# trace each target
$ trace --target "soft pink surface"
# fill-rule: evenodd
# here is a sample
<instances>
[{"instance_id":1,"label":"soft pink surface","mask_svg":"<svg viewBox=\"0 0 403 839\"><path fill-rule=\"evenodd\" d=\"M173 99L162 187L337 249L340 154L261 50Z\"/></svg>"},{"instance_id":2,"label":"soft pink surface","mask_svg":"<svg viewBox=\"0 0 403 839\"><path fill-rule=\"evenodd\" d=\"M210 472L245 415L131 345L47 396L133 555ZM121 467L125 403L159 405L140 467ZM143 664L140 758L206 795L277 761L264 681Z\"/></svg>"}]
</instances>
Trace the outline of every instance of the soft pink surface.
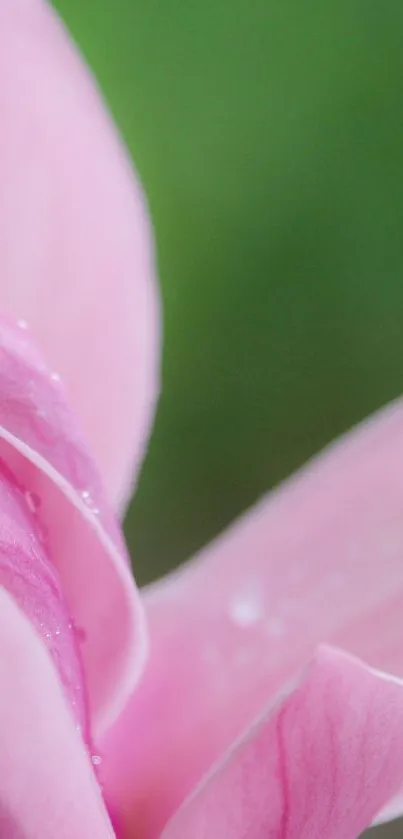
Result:
<instances>
[{"instance_id":1,"label":"soft pink surface","mask_svg":"<svg viewBox=\"0 0 403 839\"><path fill-rule=\"evenodd\" d=\"M26 319L53 369L60 373L69 390L71 402L80 419L113 501L121 505L128 496L133 476L140 463L158 388L158 311L149 223L144 208L144 199L96 89L50 6L41 0L0 0L0 306L17 318Z\"/></svg>"},{"instance_id":2,"label":"soft pink surface","mask_svg":"<svg viewBox=\"0 0 403 839\"><path fill-rule=\"evenodd\" d=\"M301 683L291 695L270 709L267 714L229 754L223 764L216 768L174 818L163 833L163 839L258 839L355 839L372 820L379 809L403 783L403 751L398 745L403 739L403 684L380 678L357 661L325 647L318 654Z\"/></svg>"},{"instance_id":3,"label":"soft pink surface","mask_svg":"<svg viewBox=\"0 0 403 839\"><path fill-rule=\"evenodd\" d=\"M143 662L145 647L143 612L132 577L120 533L108 504L99 476L66 401L63 384L52 376L31 341L28 330L3 321L0 325L0 456L9 466L19 482L35 501L37 520L46 539L48 552L57 570L67 604L81 639L81 648L93 728L95 735L119 712L129 692L134 686Z\"/></svg>"},{"instance_id":4,"label":"soft pink surface","mask_svg":"<svg viewBox=\"0 0 403 839\"><path fill-rule=\"evenodd\" d=\"M58 575L49 555L46 535L43 531L39 517L39 499L19 484L4 463L0 461L0 587L9 592L50 651L77 722L87 743L91 743L86 695L79 646L79 638L65 602L64 594Z\"/></svg>"},{"instance_id":5,"label":"soft pink surface","mask_svg":"<svg viewBox=\"0 0 403 839\"><path fill-rule=\"evenodd\" d=\"M0 835L6 839L112 839L114 835L108 819L92 766L46 646L8 594L0 587L0 722L1 738L0 761Z\"/></svg>"},{"instance_id":6,"label":"soft pink surface","mask_svg":"<svg viewBox=\"0 0 403 839\"><path fill-rule=\"evenodd\" d=\"M397 403L346 437L275 493L264 500L207 549L193 563L149 589L146 598L151 638L151 658L142 682L121 719L104 743L106 780L109 799L127 823L141 823L145 836L154 836L195 784L276 692L310 658L318 642L331 642L359 655L374 666L403 675L401 628L403 599L403 404Z\"/></svg>"}]
</instances>

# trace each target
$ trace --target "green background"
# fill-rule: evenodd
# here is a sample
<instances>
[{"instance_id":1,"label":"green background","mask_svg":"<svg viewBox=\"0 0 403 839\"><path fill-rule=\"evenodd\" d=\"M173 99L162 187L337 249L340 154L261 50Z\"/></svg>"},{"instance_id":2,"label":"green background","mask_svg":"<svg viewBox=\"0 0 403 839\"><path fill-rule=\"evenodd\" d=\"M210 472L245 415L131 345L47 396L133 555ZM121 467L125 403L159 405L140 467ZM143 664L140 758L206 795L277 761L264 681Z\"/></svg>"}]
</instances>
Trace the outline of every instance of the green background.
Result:
<instances>
[{"instance_id":1,"label":"green background","mask_svg":"<svg viewBox=\"0 0 403 839\"><path fill-rule=\"evenodd\" d=\"M155 428L138 493L127 518L127 532L140 581L145 581L186 558L264 492L345 429L402 391L403 373L403 3L348 0L282 3L264 0L57 0L56 4L90 62L139 169L149 197L156 234L165 319L164 386Z\"/></svg>"}]
</instances>

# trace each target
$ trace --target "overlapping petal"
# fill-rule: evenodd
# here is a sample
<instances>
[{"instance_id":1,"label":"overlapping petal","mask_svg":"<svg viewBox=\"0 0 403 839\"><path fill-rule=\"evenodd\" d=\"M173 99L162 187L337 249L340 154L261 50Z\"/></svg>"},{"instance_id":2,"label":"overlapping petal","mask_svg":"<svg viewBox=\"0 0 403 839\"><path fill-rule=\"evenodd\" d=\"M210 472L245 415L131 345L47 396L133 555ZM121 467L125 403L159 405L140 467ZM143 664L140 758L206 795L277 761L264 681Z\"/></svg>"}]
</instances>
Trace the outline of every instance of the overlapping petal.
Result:
<instances>
[{"instance_id":1,"label":"overlapping petal","mask_svg":"<svg viewBox=\"0 0 403 839\"><path fill-rule=\"evenodd\" d=\"M6 464L0 458L0 587L7 591L31 623L32 629L39 635L51 655L77 723L81 730L85 742L90 743L91 737L86 690L80 652L80 638L66 604L63 589L56 569L50 557L46 534L37 515L37 497L20 485Z\"/></svg>"},{"instance_id":2,"label":"overlapping petal","mask_svg":"<svg viewBox=\"0 0 403 839\"><path fill-rule=\"evenodd\" d=\"M127 499L141 459L158 390L158 351L159 307L154 279L153 250L144 197L95 86L64 29L45 0L0 0L0 309L27 320L51 367L60 373L69 390L70 401L84 429L113 503L120 505Z\"/></svg>"},{"instance_id":3,"label":"overlapping petal","mask_svg":"<svg viewBox=\"0 0 403 839\"><path fill-rule=\"evenodd\" d=\"M403 676L403 652L401 641L403 594L403 404L398 402L341 440L275 493L267 498L184 568L151 588L146 595L151 639L151 658L142 683L119 722L106 741L109 798L129 822L134 818L145 827L145 835L154 836L204 774L266 703L312 654L318 642L330 642L356 654L372 665Z\"/></svg>"},{"instance_id":4,"label":"overlapping petal","mask_svg":"<svg viewBox=\"0 0 403 839\"><path fill-rule=\"evenodd\" d=\"M63 384L49 370L34 346L26 329L1 321L0 329L0 457L8 464L19 483L34 501L36 516L47 541L48 550L58 574L66 601L81 638L81 650L94 733L98 733L117 714L135 683L142 667L145 651L145 637L143 612L130 570L120 532L110 508L97 470L69 408Z\"/></svg>"},{"instance_id":5,"label":"overlapping petal","mask_svg":"<svg viewBox=\"0 0 403 839\"><path fill-rule=\"evenodd\" d=\"M29 322L51 368L35 350L24 324L0 323L0 456L28 498L81 640L81 652L96 738L107 730L135 686L144 661L145 637L142 609L125 560L125 551L97 470L71 414L61 375L116 507L125 502L141 458L158 389L158 305L154 283L153 256L143 197L93 84L50 8L40 0L0 0L0 255L0 304L10 313ZM146 599L153 653L142 683L116 727L102 740L106 758L103 773L111 809L120 811L122 837L155 837L205 773L323 640L335 642L393 673L403 674L403 657L399 643L403 597L403 408L398 405L339 444L250 513L189 566L149 591ZM272 708L202 784L167 825L163 839L203 839L213 832L223 838L352 839L381 811L398 801L403 782L403 751L393 746L403 738L402 685L382 677L341 654L324 648L293 693ZM10 596L0 589L1 699L0 828L10 839L82 836L114 836L86 750L79 734L46 646Z\"/></svg>"},{"instance_id":6,"label":"overlapping petal","mask_svg":"<svg viewBox=\"0 0 403 839\"><path fill-rule=\"evenodd\" d=\"M403 783L403 754L398 745L403 741L403 682L388 679L364 667L356 660L331 649L320 650L300 683L291 694L271 708L213 771L174 817L162 835L162 839L208 839L211 835L226 839L339 839L355 839L371 822L377 812Z\"/></svg>"}]
</instances>

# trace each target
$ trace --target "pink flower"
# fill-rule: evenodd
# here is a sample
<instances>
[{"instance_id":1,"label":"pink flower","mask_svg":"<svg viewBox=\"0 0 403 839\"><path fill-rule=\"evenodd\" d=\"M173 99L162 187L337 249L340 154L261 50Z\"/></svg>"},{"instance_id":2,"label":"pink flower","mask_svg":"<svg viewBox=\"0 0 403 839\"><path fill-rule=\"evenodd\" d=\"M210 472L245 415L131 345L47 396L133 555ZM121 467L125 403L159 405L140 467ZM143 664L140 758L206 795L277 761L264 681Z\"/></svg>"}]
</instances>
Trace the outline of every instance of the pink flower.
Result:
<instances>
[{"instance_id":1,"label":"pink flower","mask_svg":"<svg viewBox=\"0 0 403 839\"><path fill-rule=\"evenodd\" d=\"M113 509L121 509L142 458L158 389L158 308L151 243L142 195L91 82L58 21L41 0L0 0L0 238L2 319L0 327L0 834L8 839L155 839L351 839L379 816L397 814L403 783L403 664L399 632L403 602L403 409L399 402L341 441L250 513L185 568L138 595Z\"/></svg>"}]
</instances>

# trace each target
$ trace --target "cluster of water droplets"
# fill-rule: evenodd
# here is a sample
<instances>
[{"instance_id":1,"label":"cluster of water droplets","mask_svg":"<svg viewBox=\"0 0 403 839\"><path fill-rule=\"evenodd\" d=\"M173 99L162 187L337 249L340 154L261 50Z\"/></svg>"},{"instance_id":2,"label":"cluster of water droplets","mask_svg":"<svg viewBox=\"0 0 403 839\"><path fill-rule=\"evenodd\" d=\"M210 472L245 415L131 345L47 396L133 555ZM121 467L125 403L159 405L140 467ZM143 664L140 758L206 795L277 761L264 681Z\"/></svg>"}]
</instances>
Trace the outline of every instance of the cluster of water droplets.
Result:
<instances>
[{"instance_id":1,"label":"cluster of water droplets","mask_svg":"<svg viewBox=\"0 0 403 839\"><path fill-rule=\"evenodd\" d=\"M54 636L58 637L61 633L61 629L58 625L53 632L45 631L45 624L41 622L39 625L42 631L42 635L45 640L46 640L50 645L52 641Z\"/></svg>"},{"instance_id":2,"label":"cluster of water droplets","mask_svg":"<svg viewBox=\"0 0 403 839\"><path fill-rule=\"evenodd\" d=\"M100 510L97 506L89 490L85 489L80 492L80 496L84 502L89 511L94 515L100 515Z\"/></svg>"},{"instance_id":3,"label":"cluster of water droplets","mask_svg":"<svg viewBox=\"0 0 403 839\"><path fill-rule=\"evenodd\" d=\"M25 332L29 331L29 325L27 321L23 318L19 318L16 322L17 327L21 330ZM52 371L49 377L51 381L56 382L61 382L61 377L59 373L55 371Z\"/></svg>"},{"instance_id":4,"label":"cluster of water droplets","mask_svg":"<svg viewBox=\"0 0 403 839\"><path fill-rule=\"evenodd\" d=\"M246 582L235 594L228 604L228 609L227 614L230 622L238 628L245 629L260 627L260 630L272 639L280 639L286 630L286 608L284 603L281 611L278 606L273 612L269 607L265 597L265 590L263 584L259 586L259 582L257 579L253 584Z\"/></svg>"}]
</instances>

